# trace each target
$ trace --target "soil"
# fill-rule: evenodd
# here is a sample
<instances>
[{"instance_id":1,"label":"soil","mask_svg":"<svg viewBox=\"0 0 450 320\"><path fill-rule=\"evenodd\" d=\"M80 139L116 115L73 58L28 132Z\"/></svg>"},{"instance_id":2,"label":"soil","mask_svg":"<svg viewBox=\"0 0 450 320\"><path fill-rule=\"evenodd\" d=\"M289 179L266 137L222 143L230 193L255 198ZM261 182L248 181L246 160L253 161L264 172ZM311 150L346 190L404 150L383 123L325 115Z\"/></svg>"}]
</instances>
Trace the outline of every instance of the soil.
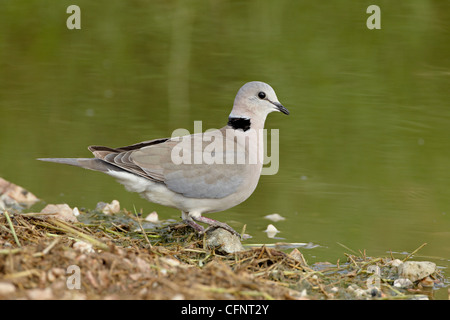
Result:
<instances>
[{"instance_id":1,"label":"soil","mask_svg":"<svg viewBox=\"0 0 450 320\"><path fill-rule=\"evenodd\" d=\"M264 246L249 248L241 252L230 254L222 254L219 248L207 248L204 236L200 236L184 224L167 222L151 224L124 209L116 215L106 215L95 210L91 211L86 210L77 217L80 222L68 222L49 216L9 211L0 214L0 299L253 299L275 300L296 299L433 299L433 290L446 285L443 276L437 271L425 279L413 283L411 287L403 288L393 285L398 276L393 257L368 257L363 251L359 255L346 254L348 261L333 264L326 262L308 265L298 249L288 252Z\"/></svg>"}]
</instances>

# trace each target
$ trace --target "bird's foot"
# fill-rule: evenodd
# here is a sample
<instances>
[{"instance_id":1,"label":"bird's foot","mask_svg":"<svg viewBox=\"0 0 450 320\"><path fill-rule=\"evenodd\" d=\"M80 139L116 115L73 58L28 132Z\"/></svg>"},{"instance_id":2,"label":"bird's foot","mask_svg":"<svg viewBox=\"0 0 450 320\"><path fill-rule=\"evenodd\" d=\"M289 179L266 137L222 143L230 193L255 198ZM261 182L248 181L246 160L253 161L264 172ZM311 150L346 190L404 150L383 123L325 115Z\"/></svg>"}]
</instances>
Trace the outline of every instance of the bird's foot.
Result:
<instances>
[{"instance_id":1,"label":"bird's foot","mask_svg":"<svg viewBox=\"0 0 450 320\"><path fill-rule=\"evenodd\" d=\"M212 230L218 228L222 228L237 236L241 239L241 235L231 227L227 224L213 219L201 216L192 218L196 220L196 221L205 223L209 225L202 233L206 233L207 231Z\"/></svg>"},{"instance_id":2,"label":"bird's foot","mask_svg":"<svg viewBox=\"0 0 450 320\"><path fill-rule=\"evenodd\" d=\"M197 223L191 219L184 219L183 222L187 224L187 225L191 227L197 232L200 234L203 234L205 232L205 228Z\"/></svg>"}]
</instances>

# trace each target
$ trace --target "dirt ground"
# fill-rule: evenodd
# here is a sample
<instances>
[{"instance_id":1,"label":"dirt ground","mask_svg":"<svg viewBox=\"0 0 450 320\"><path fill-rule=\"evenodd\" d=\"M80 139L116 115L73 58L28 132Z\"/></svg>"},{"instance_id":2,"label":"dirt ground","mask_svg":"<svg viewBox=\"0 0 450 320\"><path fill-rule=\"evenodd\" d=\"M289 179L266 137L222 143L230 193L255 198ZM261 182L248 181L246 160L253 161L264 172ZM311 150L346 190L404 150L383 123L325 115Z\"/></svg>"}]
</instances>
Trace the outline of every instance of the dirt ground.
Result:
<instances>
[{"instance_id":1,"label":"dirt ground","mask_svg":"<svg viewBox=\"0 0 450 320\"><path fill-rule=\"evenodd\" d=\"M91 210L80 214L90 218L83 222L69 222L48 216L8 212L0 214L0 299L268 299L432 299L434 288L445 286L444 279L439 271L404 288L394 285L398 276L393 257L367 257L363 251L360 255L346 254L348 261L334 264L326 262L308 266L298 249L286 252L264 246L252 248L233 254L221 254L219 248L208 248L205 244L205 239L195 234L191 228L182 224L164 224L150 230L142 228L141 219L127 211L112 217Z\"/></svg>"}]
</instances>

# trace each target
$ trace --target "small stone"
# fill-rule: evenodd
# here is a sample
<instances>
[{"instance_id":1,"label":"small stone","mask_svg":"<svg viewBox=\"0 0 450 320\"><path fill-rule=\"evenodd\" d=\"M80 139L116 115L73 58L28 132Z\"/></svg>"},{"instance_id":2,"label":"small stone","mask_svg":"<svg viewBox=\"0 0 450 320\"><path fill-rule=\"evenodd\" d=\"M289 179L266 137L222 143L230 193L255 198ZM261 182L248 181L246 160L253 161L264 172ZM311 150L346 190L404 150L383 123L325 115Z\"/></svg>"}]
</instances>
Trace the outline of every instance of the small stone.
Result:
<instances>
[{"instance_id":1,"label":"small stone","mask_svg":"<svg viewBox=\"0 0 450 320\"><path fill-rule=\"evenodd\" d=\"M266 215L264 218L268 219L274 222L282 221L286 219L277 213L273 213L275 214Z\"/></svg>"},{"instance_id":2,"label":"small stone","mask_svg":"<svg viewBox=\"0 0 450 320\"><path fill-rule=\"evenodd\" d=\"M79 209L76 207L74 207L73 210L73 215L76 217L80 215Z\"/></svg>"},{"instance_id":3,"label":"small stone","mask_svg":"<svg viewBox=\"0 0 450 320\"><path fill-rule=\"evenodd\" d=\"M403 278L399 278L394 281L394 287L403 288L409 288L413 287L413 284L411 280Z\"/></svg>"},{"instance_id":4,"label":"small stone","mask_svg":"<svg viewBox=\"0 0 450 320\"><path fill-rule=\"evenodd\" d=\"M7 199L16 203L19 205L24 205L29 207L40 200L33 194L25 189L6 180L0 177L0 196L4 195ZM3 203L9 202L4 200ZM9 207L9 204L4 206Z\"/></svg>"},{"instance_id":5,"label":"small stone","mask_svg":"<svg viewBox=\"0 0 450 320\"><path fill-rule=\"evenodd\" d=\"M333 287L329 290L333 293L335 293L339 292L339 288L337 287Z\"/></svg>"},{"instance_id":6,"label":"small stone","mask_svg":"<svg viewBox=\"0 0 450 320\"><path fill-rule=\"evenodd\" d=\"M268 237L270 238L274 238L277 233L279 233L279 232L275 226L271 224L269 224L264 232L266 232Z\"/></svg>"},{"instance_id":7,"label":"small stone","mask_svg":"<svg viewBox=\"0 0 450 320\"><path fill-rule=\"evenodd\" d=\"M436 268L436 264L432 262L426 261L406 261L398 267L399 273L399 278L406 278L414 282L425 278L435 272Z\"/></svg>"},{"instance_id":8,"label":"small stone","mask_svg":"<svg viewBox=\"0 0 450 320\"><path fill-rule=\"evenodd\" d=\"M73 248L78 251L82 253L90 253L95 252L93 248L92 244L82 241L78 241L73 244Z\"/></svg>"},{"instance_id":9,"label":"small stone","mask_svg":"<svg viewBox=\"0 0 450 320\"><path fill-rule=\"evenodd\" d=\"M7 282L0 282L0 296L6 296L11 294L15 292L16 290L14 284Z\"/></svg>"},{"instance_id":10,"label":"small stone","mask_svg":"<svg viewBox=\"0 0 450 320\"><path fill-rule=\"evenodd\" d=\"M429 277L427 277L420 281L420 283L423 287L430 288L434 287L434 282L432 278L428 276Z\"/></svg>"},{"instance_id":11,"label":"small stone","mask_svg":"<svg viewBox=\"0 0 450 320\"><path fill-rule=\"evenodd\" d=\"M304 257L300 251L296 248L294 249L293 249L289 255L290 256L297 261L300 262L301 265L306 266L307 266L306 259L305 261Z\"/></svg>"},{"instance_id":12,"label":"small stone","mask_svg":"<svg viewBox=\"0 0 450 320\"><path fill-rule=\"evenodd\" d=\"M110 204L102 202L97 203L96 210L102 211L103 213L107 215L111 214L115 214L120 212L120 204L118 200L113 200Z\"/></svg>"},{"instance_id":13,"label":"small stone","mask_svg":"<svg viewBox=\"0 0 450 320\"><path fill-rule=\"evenodd\" d=\"M402 261L398 259L393 259L395 260L392 260L386 263L386 266L398 267L402 264L404 263Z\"/></svg>"},{"instance_id":14,"label":"small stone","mask_svg":"<svg viewBox=\"0 0 450 320\"><path fill-rule=\"evenodd\" d=\"M217 248L217 252L218 251L229 254L246 250L242 245L238 236L222 228L216 228L207 232L207 236L206 243L209 248Z\"/></svg>"},{"instance_id":15,"label":"small stone","mask_svg":"<svg viewBox=\"0 0 450 320\"><path fill-rule=\"evenodd\" d=\"M303 290L297 300L311 300L308 295L306 291L307 290Z\"/></svg>"},{"instance_id":16,"label":"small stone","mask_svg":"<svg viewBox=\"0 0 450 320\"><path fill-rule=\"evenodd\" d=\"M176 267L180 265L180 261L176 260L177 259L169 258L161 257L160 260L171 267Z\"/></svg>"},{"instance_id":17,"label":"small stone","mask_svg":"<svg viewBox=\"0 0 450 320\"><path fill-rule=\"evenodd\" d=\"M32 289L28 290L27 295L29 299L34 300L49 300L54 298L51 288L46 288L44 289Z\"/></svg>"},{"instance_id":18,"label":"small stone","mask_svg":"<svg viewBox=\"0 0 450 320\"><path fill-rule=\"evenodd\" d=\"M144 220L148 222L156 223L160 222L159 221L158 215L156 211L153 212L146 216Z\"/></svg>"},{"instance_id":19,"label":"small stone","mask_svg":"<svg viewBox=\"0 0 450 320\"><path fill-rule=\"evenodd\" d=\"M41 215L49 216L68 222L78 222L78 221L71 208L66 204L50 204L40 211Z\"/></svg>"}]
</instances>

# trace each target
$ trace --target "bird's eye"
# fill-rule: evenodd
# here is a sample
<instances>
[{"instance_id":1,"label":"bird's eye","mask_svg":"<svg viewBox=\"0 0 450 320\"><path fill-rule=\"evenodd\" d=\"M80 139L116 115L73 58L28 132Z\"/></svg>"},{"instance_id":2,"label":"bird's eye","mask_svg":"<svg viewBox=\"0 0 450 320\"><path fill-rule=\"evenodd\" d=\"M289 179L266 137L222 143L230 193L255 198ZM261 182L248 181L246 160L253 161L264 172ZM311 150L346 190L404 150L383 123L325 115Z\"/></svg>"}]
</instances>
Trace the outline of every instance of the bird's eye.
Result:
<instances>
[{"instance_id":1,"label":"bird's eye","mask_svg":"<svg viewBox=\"0 0 450 320\"><path fill-rule=\"evenodd\" d=\"M260 99L265 99L266 98L266 94L264 92L260 92L259 91L258 96Z\"/></svg>"}]
</instances>

